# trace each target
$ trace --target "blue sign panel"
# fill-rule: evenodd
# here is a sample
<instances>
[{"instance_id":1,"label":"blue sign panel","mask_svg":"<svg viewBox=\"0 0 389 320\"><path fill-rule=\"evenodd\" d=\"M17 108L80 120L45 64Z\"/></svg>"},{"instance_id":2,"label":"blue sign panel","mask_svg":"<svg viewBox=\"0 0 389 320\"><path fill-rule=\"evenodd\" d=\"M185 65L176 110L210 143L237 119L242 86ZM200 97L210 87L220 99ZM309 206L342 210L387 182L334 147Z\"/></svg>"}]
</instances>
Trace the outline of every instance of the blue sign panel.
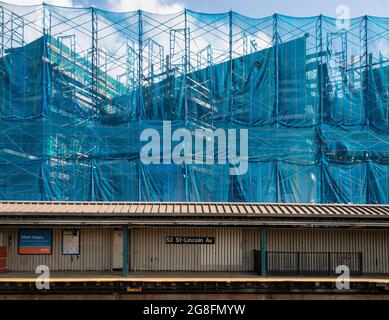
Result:
<instances>
[{"instance_id":1,"label":"blue sign panel","mask_svg":"<svg viewBox=\"0 0 389 320\"><path fill-rule=\"evenodd\" d=\"M50 255L52 252L52 231L48 229L42 230L22 229L19 233L19 254L29 254Z\"/></svg>"}]
</instances>

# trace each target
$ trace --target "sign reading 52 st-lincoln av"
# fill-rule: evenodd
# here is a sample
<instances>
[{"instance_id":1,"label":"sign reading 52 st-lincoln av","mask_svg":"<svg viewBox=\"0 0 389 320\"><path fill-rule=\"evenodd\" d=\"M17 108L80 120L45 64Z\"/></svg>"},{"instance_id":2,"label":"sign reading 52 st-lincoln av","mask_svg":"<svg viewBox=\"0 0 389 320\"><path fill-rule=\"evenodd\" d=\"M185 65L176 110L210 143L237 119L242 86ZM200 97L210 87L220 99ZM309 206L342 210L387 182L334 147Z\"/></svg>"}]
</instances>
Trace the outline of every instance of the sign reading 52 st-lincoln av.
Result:
<instances>
[{"instance_id":1,"label":"sign reading 52 st-lincoln av","mask_svg":"<svg viewBox=\"0 0 389 320\"><path fill-rule=\"evenodd\" d=\"M166 239L166 244L215 244L215 238L213 237L198 237L178 236L167 236Z\"/></svg>"}]
</instances>

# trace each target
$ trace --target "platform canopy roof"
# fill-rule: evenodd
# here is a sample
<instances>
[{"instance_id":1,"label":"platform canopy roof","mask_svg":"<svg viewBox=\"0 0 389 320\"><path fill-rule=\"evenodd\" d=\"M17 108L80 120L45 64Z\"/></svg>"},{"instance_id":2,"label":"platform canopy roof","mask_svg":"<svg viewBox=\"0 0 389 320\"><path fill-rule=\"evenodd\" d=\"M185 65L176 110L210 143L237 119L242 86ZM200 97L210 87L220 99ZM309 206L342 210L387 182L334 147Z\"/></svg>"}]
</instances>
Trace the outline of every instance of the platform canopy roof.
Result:
<instances>
[{"instance_id":1,"label":"platform canopy roof","mask_svg":"<svg viewBox=\"0 0 389 320\"><path fill-rule=\"evenodd\" d=\"M210 203L146 202L8 202L0 202L0 225L102 225L109 226L132 225L183 225L246 226L272 225L285 226L355 226L359 227L368 226L389 226L389 205L323 204L284 204L262 203Z\"/></svg>"}]
</instances>

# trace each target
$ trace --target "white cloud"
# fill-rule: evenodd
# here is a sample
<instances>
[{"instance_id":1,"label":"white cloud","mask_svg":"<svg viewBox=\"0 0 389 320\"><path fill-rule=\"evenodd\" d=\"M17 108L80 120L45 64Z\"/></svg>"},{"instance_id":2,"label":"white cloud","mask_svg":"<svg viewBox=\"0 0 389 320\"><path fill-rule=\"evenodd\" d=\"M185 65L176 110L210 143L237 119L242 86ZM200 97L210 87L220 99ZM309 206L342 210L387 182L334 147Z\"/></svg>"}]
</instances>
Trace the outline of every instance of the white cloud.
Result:
<instances>
[{"instance_id":1,"label":"white cloud","mask_svg":"<svg viewBox=\"0 0 389 320\"><path fill-rule=\"evenodd\" d=\"M30 5L38 5L43 3L44 2L48 4L50 4L60 6L69 7L73 6L73 1L71 0L44 0L46 1L38 0L5 0L6 3L16 5L25 5L23 6Z\"/></svg>"},{"instance_id":2,"label":"white cloud","mask_svg":"<svg viewBox=\"0 0 389 320\"><path fill-rule=\"evenodd\" d=\"M107 0L107 5L110 10L123 12L130 11L135 11L139 9L147 11L153 13L163 14L170 13L176 13L184 9L183 3L178 2L170 4L167 4L160 0L146 0L148 1L142 0Z\"/></svg>"},{"instance_id":3,"label":"white cloud","mask_svg":"<svg viewBox=\"0 0 389 320\"><path fill-rule=\"evenodd\" d=\"M102 1L101 5L96 1L90 0L90 4L99 7L114 11L123 12L135 11L141 9L153 13L163 14L170 13L176 13L184 9L184 4L180 2L176 2L169 4L165 3L163 0L110 0ZM66 7L71 7L75 6L74 0L45 0L47 1L39 0L5 0L5 2L10 4L17 5L38 5L44 2L49 4Z\"/></svg>"}]
</instances>

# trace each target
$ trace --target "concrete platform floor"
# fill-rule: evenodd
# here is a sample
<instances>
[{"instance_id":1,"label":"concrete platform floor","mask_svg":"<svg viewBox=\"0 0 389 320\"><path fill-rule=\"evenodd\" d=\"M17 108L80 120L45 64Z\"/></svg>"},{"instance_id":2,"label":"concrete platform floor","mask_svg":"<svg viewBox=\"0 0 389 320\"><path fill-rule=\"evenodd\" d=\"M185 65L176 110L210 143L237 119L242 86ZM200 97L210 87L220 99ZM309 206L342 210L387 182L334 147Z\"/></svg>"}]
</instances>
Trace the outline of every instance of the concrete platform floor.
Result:
<instances>
[{"instance_id":1,"label":"concrete platform floor","mask_svg":"<svg viewBox=\"0 0 389 320\"><path fill-rule=\"evenodd\" d=\"M65 272L51 272L49 281L52 282L335 282L337 277L315 277L293 276L276 276L262 277L255 273L245 272L160 272L156 271L142 272L129 272L128 276L122 276L120 272L88 272L69 271ZM31 272L6 272L0 274L0 282L35 282L39 275ZM349 282L365 282L389 284L389 277L380 277L376 276L368 277L351 277Z\"/></svg>"}]
</instances>

